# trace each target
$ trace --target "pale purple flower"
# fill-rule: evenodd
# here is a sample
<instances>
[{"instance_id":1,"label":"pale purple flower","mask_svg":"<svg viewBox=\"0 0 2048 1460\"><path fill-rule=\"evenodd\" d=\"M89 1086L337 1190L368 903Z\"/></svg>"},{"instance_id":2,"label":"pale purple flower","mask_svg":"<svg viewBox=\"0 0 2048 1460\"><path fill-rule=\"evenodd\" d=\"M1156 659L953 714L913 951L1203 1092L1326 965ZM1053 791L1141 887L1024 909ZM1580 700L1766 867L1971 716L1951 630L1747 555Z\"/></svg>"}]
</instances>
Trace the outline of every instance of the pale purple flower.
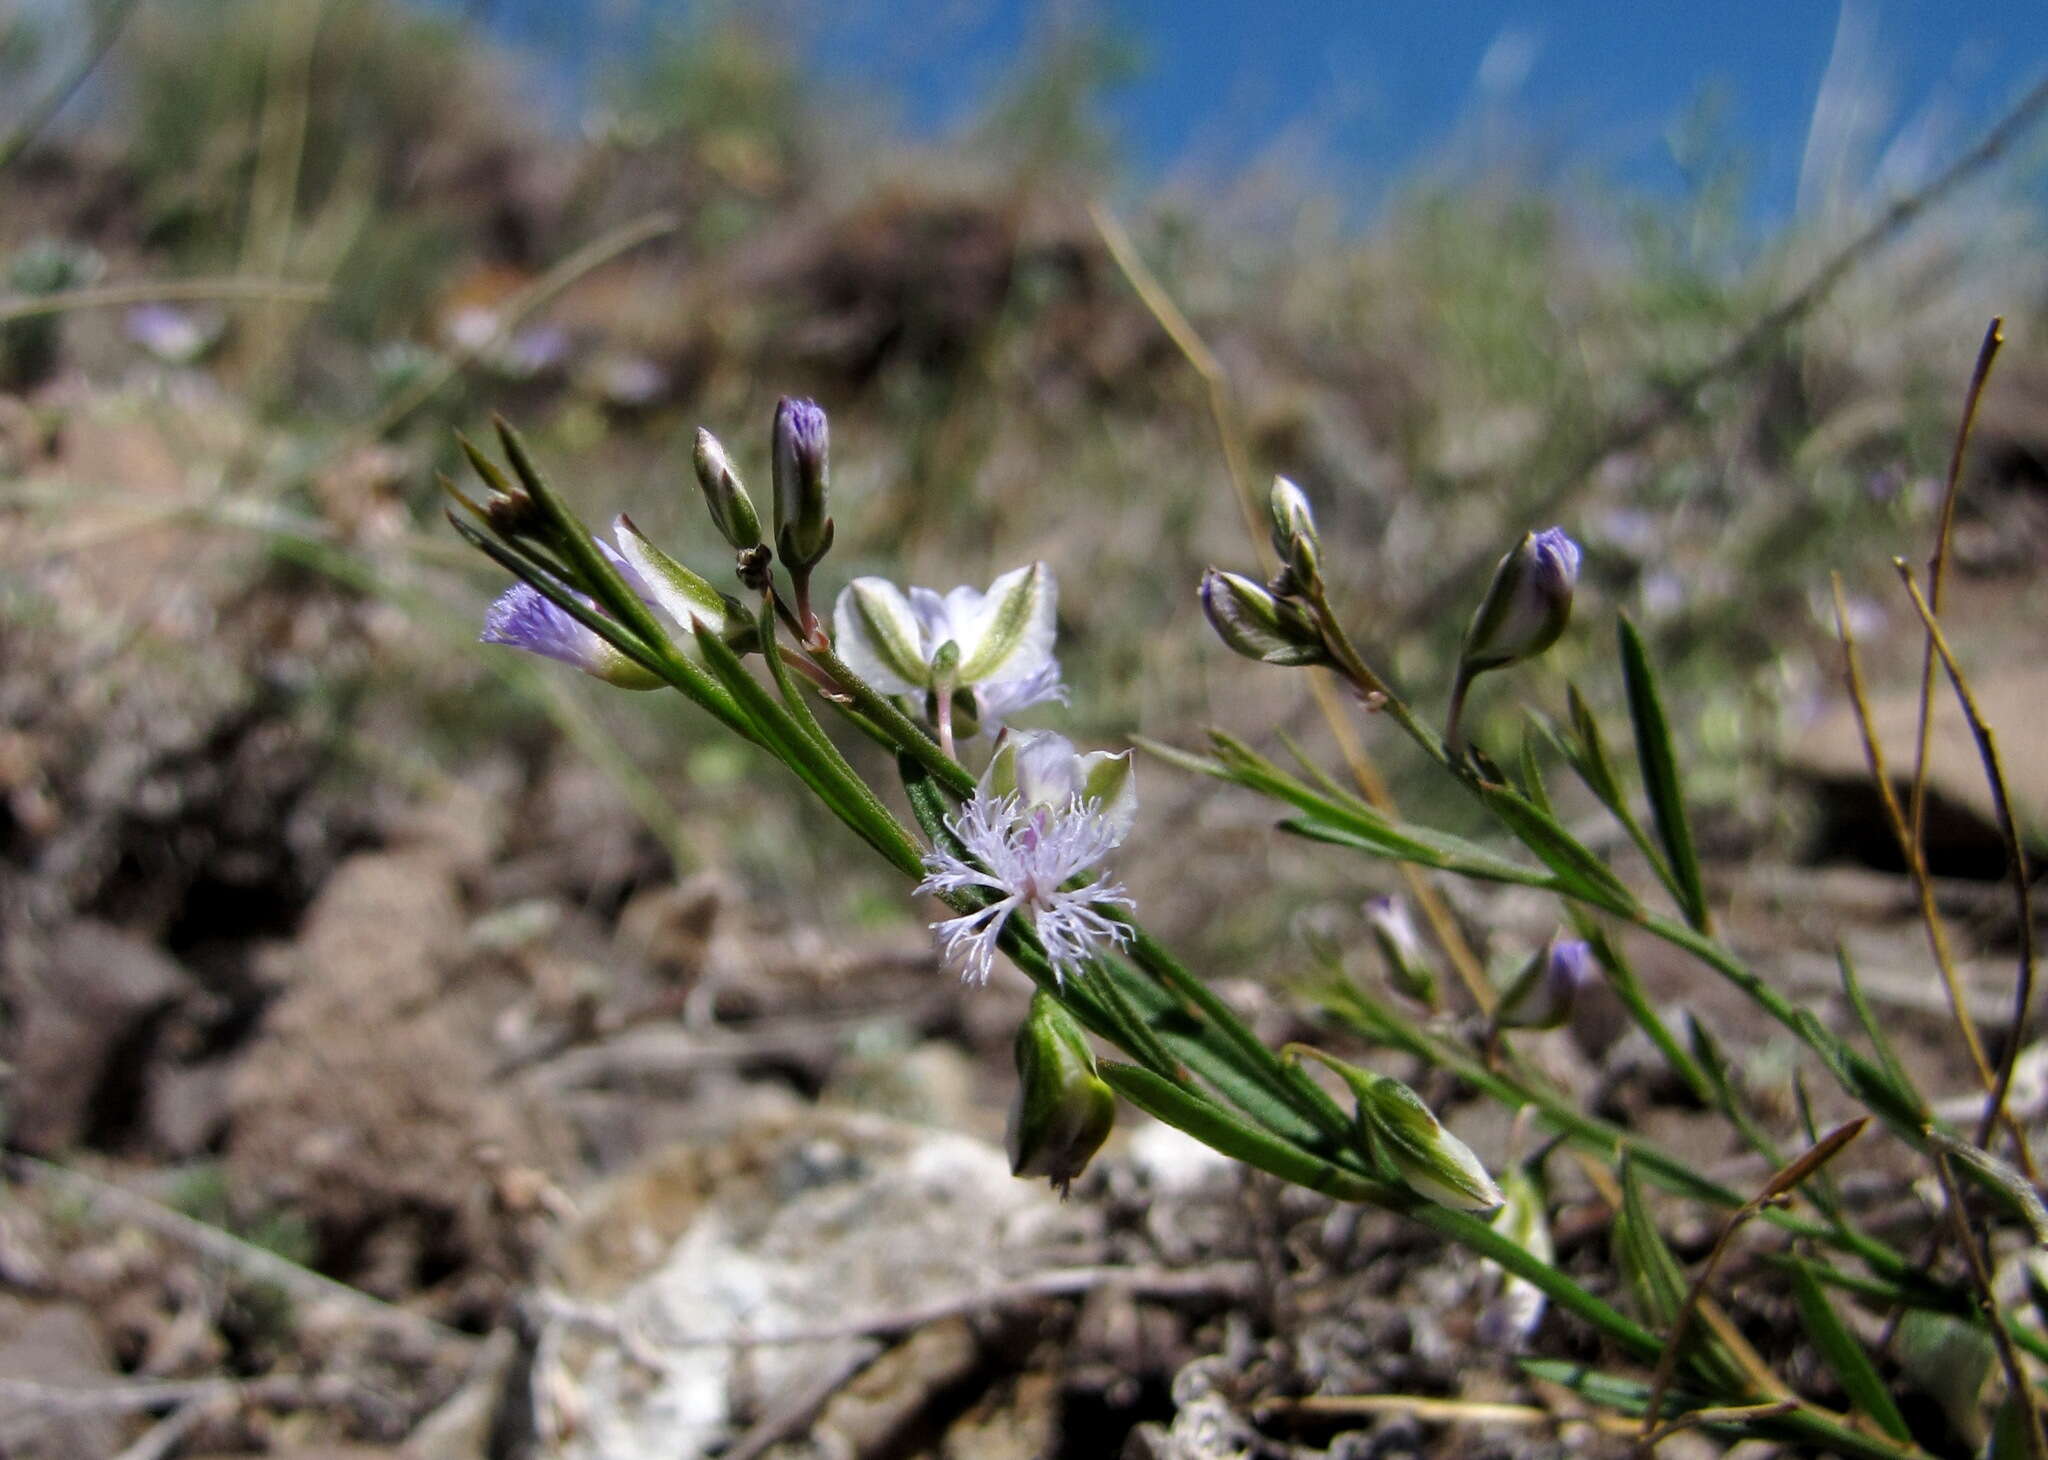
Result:
<instances>
[{"instance_id":1,"label":"pale purple flower","mask_svg":"<svg viewBox=\"0 0 2048 1460\"><path fill-rule=\"evenodd\" d=\"M1503 1028L1554 1029L1569 1018L1580 992L1596 978L1597 966L1591 947L1586 941L1556 936L1529 963L1501 999L1495 1016Z\"/></svg>"},{"instance_id":2,"label":"pale purple flower","mask_svg":"<svg viewBox=\"0 0 2048 1460\"><path fill-rule=\"evenodd\" d=\"M489 607L481 641L507 645L563 662L623 688L655 688L661 681L536 589L523 582L514 584ZM700 621L721 634L729 629L729 606L710 584L682 566L641 536L623 515L613 525L618 548L600 538L594 543L632 592L649 606L660 609L680 631L675 640L677 650L694 659L699 654L692 626ZM584 605L596 608L594 600L578 594Z\"/></svg>"},{"instance_id":3,"label":"pale purple flower","mask_svg":"<svg viewBox=\"0 0 2048 1460\"><path fill-rule=\"evenodd\" d=\"M225 323L218 315L203 315L159 303L149 303L130 309L124 325L129 338L160 361L174 365L189 365L200 359L219 339Z\"/></svg>"},{"instance_id":4,"label":"pale purple flower","mask_svg":"<svg viewBox=\"0 0 2048 1460\"><path fill-rule=\"evenodd\" d=\"M948 959L962 962L964 979L987 982L1003 929L1014 914L1028 913L1057 979L1079 974L1100 946L1125 942L1130 928L1098 910L1098 905L1133 906L1121 885L1100 874L1078 888L1065 885L1094 869L1125 839L1135 813L1135 793L1129 778L1127 756L1076 755L1069 741L1049 732L1037 732L1006 744L959 815L945 821L972 861L938 847L923 859L928 876L916 889L922 893L968 892L995 895L986 907L932 925Z\"/></svg>"},{"instance_id":5,"label":"pale purple flower","mask_svg":"<svg viewBox=\"0 0 2048 1460\"><path fill-rule=\"evenodd\" d=\"M622 688L653 688L660 681L528 583L517 582L496 599L487 612L481 642L511 646L567 664ZM585 604L593 602L580 594Z\"/></svg>"}]
</instances>

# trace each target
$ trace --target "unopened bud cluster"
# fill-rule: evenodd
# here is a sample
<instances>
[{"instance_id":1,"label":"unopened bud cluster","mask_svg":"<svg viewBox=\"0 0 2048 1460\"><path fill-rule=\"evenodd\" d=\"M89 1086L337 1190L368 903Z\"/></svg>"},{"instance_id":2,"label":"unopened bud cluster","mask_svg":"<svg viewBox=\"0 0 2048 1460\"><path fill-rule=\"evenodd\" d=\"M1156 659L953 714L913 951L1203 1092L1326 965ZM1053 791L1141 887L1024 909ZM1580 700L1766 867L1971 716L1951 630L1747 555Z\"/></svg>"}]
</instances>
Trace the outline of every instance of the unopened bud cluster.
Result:
<instances>
[{"instance_id":1,"label":"unopened bud cluster","mask_svg":"<svg viewBox=\"0 0 2048 1460\"><path fill-rule=\"evenodd\" d=\"M1247 658L1284 667L1329 665L1350 680L1369 706L1386 707L1393 693L1364 662L1332 615L1324 583L1321 539L1305 492L1285 477L1276 477L1267 497L1267 524L1279 568L1267 583L1212 567L1204 574L1199 591L1205 615L1224 645ZM1501 560L1463 638L1452 683L1444 746L1451 755L1462 754L1459 721L1466 690L1476 674L1531 658L1553 644L1567 627L1580 564L1580 549L1560 527L1529 533ZM1418 983L1396 967L1396 982ZM1404 705L1392 706L1413 729Z\"/></svg>"},{"instance_id":2,"label":"unopened bud cluster","mask_svg":"<svg viewBox=\"0 0 2048 1460\"><path fill-rule=\"evenodd\" d=\"M1269 584L1211 567L1203 577L1199 592L1206 617L1226 646L1245 657L1272 664L1295 667L1330 663L1332 659L1311 607L1322 590L1319 535L1305 493L1290 480L1276 477L1268 498L1270 537L1281 567Z\"/></svg>"}]
</instances>

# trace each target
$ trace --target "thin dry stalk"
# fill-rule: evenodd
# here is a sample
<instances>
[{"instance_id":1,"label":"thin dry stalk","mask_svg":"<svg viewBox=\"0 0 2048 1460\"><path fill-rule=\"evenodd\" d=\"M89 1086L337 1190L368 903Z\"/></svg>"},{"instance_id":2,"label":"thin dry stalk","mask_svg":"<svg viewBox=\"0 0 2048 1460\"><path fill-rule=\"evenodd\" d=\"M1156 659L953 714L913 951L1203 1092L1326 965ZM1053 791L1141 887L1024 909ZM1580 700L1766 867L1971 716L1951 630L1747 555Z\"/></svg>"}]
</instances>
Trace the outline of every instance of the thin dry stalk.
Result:
<instances>
[{"instance_id":1,"label":"thin dry stalk","mask_svg":"<svg viewBox=\"0 0 2048 1460\"><path fill-rule=\"evenodd\" d=\"M1927 565L1927 598L1935 616L1940 613L1964 457L1992 365L2003 342L2002 317L1995 317L1988 327L1975 362L1948 467L1933 549ZM1929 747L1936 648L1931 632L1923 653L1911 799L1910 827L1916 843L1924 840L1927 758Z\"/></svg>"},{"instance_id":2,"label":"thin dry stalk","mask_svg":"<svg viewBox=\"0 0 2048 1460\"><path fill-rule=\"evenodd\" d=\"M1799 1402L1790 1398L1752 1405L1734 1406L1695 1410L1676 1417L1650 1432L1644 1441L1645 1449L1652 1449L1663 1440L1673 1435L1696 1427L1716 1425L1741 1425L1782 1416L1799 1408Z\"/></svg>"},{"instance_id":3,"label":"thin dry stalk","mask_svg":"<svg viewBox=\"0 0 2048 1460\"><path fill-rule=\"evenodd\" d=\"M1090 202L1089 215L1112 259L1152 316L1204 383L1210 412L1244 530L1264 573L1274 567L1250 479L1249 459L1226 371L1143 259L1122 224L1100 203ZM1497 998L1478 960L1434 885L1413 864L1402 864L1400 874L1472 1000L1482 1013L1490 1012ZM1309 683L1316 703L1360 792L1371 805L1392 817L1399 813L1389 786L1352 726L1329 674L1312 672Z\"/></svg>"},{"instance_id":4,"label":"thin dry stalk","mask_svg":"<svg viewBox=\"0 0 2048 1460\"><path fill-rule=\"evenodd\" d=\"M1908 866L1922 923L1927 929L1931 950L1941 976L1951 1010L1969 1056L1987 1094L1995 1089L1997 1077L1984 1051L1948 941L1946 929L1938 909L1926 863L1894 791L1875 729L1840 575L1832 576L1837 628L1843 646L1848 689L1869 767L1889 826Z\"/></svg>"},{"instance_id":5,"label":"thin dry stalk","mask_svg":"<svg viewBox=\"0 0 2048 1460\"><path fill-rule=\"evenodd\" d=\"M1261 1416L1373 1417L1388 1414L1405 1414L1424 1421L1451 1424L1484 1424L1559 1428L1584 1423L1615 1436L1634 1432L1633 1422L1617 1415L1563 1415L1543 1406L1407 1395L1320 1395L1273 1401L1260 1407Z\"/></svg>"},{"instance_id":6,"label":"thin dry stalk","mask_svg":"<svg viewBox=\"0 0 2048 1460\"><path fill-rule=\"evenodd\" d=\"M2044 1431L2040 1408L2006 1324L1996 1296L1989 1261L1970 1224L1964 1192L1945 1153L1936 1150L1933 1159L1957 1245L1963 1253L1981 1315L1996 1348L2012 1401L2022 1406L2026 1421L2027 1454L2034 1460L2048 1460L2048 1431Z\"/></svg>"},{"instance_id":7,"label":"thin dry stalk","mask_svg":"<svg viewBox=\"0 0 2048 1460\"><path fill-rule=\"evenodd\" d=\"M1909 565L1897 558L1894 564L1925 628L1931 652L1938 653L1970 729L1989 784L2018 912L2018 963L2011 1028L1993 1089L1989 1097L1974 1140L1980 1147L1986 1144L2003 1114L2021 1047L2033 989L2034 938L2030 880L2024 848L2019 838L1993 732L1982 715L1968 681L1939 624L1936 609L1914 581ZM2016 1154L2029 1179L2037 1179L2024 1135L2015 1131ZM1925 733L1927 700L1922 696L1922 729Z\"/></svg>"},{"instance_id":8,"label":"thin dry stalk","mask_svg":"<svg viewBox=\"0 0 2048 1460\"><path fill-rule=\"evenodd\" d=\"M242 253L244 272L282 275L288 272L294 249L294 228L310 115L311 77L315 45L325 12L325 0L304 0L298 5L274 6L264 74L264 93L258 116L256 161L248 199ZM256 312L255 327L249 331L241 362L251 381L271 378L291 341L283 304L270 300Z\"/></svg>"},{"instance_id":9,"label":"thin dry stalk","mask_svg":"<svg viewBox=\"0 0 2048 1460\"><path fill-rule=\"evenodd\" d=\"M1705 1295L1706 1289L1738 1230L1772 1203L1782 1200L1854 1140L1867 1126L1871 1117L1864 1116L1839 1126L1773 1175L1755 1196L1727 1216L1700 1270L1687 1291L1656 1367L1645 1412L1638 1453L1648 1456L1671 1427L1657 1427L1656 1419L1675 1372L1680 1352ZM1796 1408L1798 1401L1784 1401Z\"/></svg>"}]
</instances>

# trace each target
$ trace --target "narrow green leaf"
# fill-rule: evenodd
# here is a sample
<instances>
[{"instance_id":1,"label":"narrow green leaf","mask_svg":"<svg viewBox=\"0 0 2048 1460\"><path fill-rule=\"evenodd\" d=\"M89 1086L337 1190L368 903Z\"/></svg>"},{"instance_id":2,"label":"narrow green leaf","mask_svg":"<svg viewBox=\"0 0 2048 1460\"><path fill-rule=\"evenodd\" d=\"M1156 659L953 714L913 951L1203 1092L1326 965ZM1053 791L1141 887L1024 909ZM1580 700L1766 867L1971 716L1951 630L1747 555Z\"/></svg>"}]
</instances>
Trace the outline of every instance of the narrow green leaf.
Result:
<instances>
[{"instance_id":1,"label":"narrow green leaf","mask_svg":"<svg viewBox=\"0 0 2048 1460\"><path fill-rule=\"evenodd\" d=\"M1880 1063L1899 1092L1910 1096L1924 1118L1928 1107L1905 1065L1899 1058L1881 1020L1877 1018L1865 994L1846 946L1838 941L1836 949L1837 962L1846 996Z\"/></svg>"},{"instance_id":2,"label":"narrow green leaf","mask_svg":"<svg viewBox=\"0 0 2048 1460\"><path fill-rule=\"evenodd\" d=\"M1624 1201L1613 1222L1611 1238L1614 1259L1622 1271L1627 1286L1645 1320L1656 1329L1668 1330L1675 1322L1682 1307L1688 1285L1682 1270L1658 1231L1643 1192L1635 1164L1625 1157L1618 1172Z\"/></svg>"},{"instance_id":3,"label":"narrow green leaf","mask_svg":"<svg viewBox=\"0 0 2048 1460\"><path fill-rule=\"evenodd\" d=\"M1220 1056L1245 1079L1266 1090L1323 1134L1342 1142L1352 1129L1350 1119L1307 1072L1285 1061L1262 1042L1228 1004L1154 938L1133 923L1126 955L1157 982L1162 997L1172 1000L1204 1026L1202 1043L1215 1045ZM1182 1044L1173 1046L1191 1054Z\"/></svg>"},{"instance_id":4,"label":"narrow green leaf","mask_svg":"<svg viewBox=\"0 0 2048 1460\"><path fill-rule=\"evenodd\" d=\"M1555 817L1555 812L1549 798L1536 752L1536 740L1542 731L1532 722L1525 727L1520 749L1520 767L1523 795L1546 816Z\"/></svg>"},{"instance_id":5,"label":"narrow green leaf","mask_svg":"<svg viewBox=\"0 0 2048 1460\"><path fill-rule=\"evenodd\" d=\"M1345 824L1313 816L1300 816L1281 821L1280 829L1309 839L1356 849L1376 856L1454 872L1477 879L1532 886L1562 892L1568 888L1552 873L1503 858L1458 838L1433 833L1419 834L1413 829L1357 823Z\"/></svg>"},{"instance_id":6,"label":"narrow green leaf","mask_svg":"<svg viewBox=\"0 0 2048 1460\"><path fill-rule=\"evenodd\" d=\"M1100 1076L1135 1106L1224 1154L1287 1181L1343 1200L1368 1201L1378 1205L1400 1204L1392 1189L1346 1170L1238 1119L1212 1100L1137 1066L1105 1061L1099 1065Z\"/></svg>"},{"instance_id":7,"label":"narrow green leaf","mask_svg":"<svg viewBox=\"0 0 2048 1460\"><path fill-rule=\"evenodd\" d=\"M1658 834L1667 854L1669 868L1680 890L1682 907L1689 922L1703 932L1711 931L1708 904L1687 816L1677 762L1654 674L1641 636L1624 615L1616 623L1625 682L1641 770Z\"/></svg>"},{"instance_id":8,"label":"narrow green leaf","mask_svg":"<svg viewBox=\"0 0 2048 1460\"><path fill-rule=\"evenodd\" d=\"M1587 787L1615 818L1659 881L1682 908L1686 899L1661 850L1632 812L1597 723L1576 686L1570 687L1572 734L1566 737L1545 719L1537 718L1546 736L1572 766Z\"/></svg>"},{"instance_id":9,"label":"narrow green leaf","mask_svg":"<svg viewBox=\"0 0 2048 1460\"><path fill-rule=\"evenodd\" d=\"M1597 720L1575 684L1567 687L1569 713L1576 744L1573 762L1590 790L1611 808L1625 807L1626 801Z\"/></svg>"},{"instance_id":10,"label":"narrow green leaf","mask_svg":"<svg viewBox=\"0 0 2048 1460\"><path fill-rule=\"evenodd\" d=\"M1575 908L1572 918L1575 929L1591 948L1616 997L1637 1027L1655 1044L1671 1068L1703 1104L1713 1104L1713 1083L1681 1044L1652 1003L1644 985L1620 949L1589 913Z\"/></svg>"},{"instance_id":11,"label":"narrow green leaf","mask_svg":"<svg viewBox=\"0 0 2048 1460\"><path fill-rule=\"evenodd\" d=\"M842 773L792 715L751 676L736 655L710 630L699 623L695 634L708 671L732 696L759 729L767 746L844 822L902 872L915 876L923 871L919 850L909 834L883 809L864 785Z\"/></svg>"},{"instance_id":12,"label":"narrow green leaf","mask_svg":"<svg viewBox=\"0 0 2048 1460\"><path fill-rule=\"evenodd\" d=\"M1655 1222L1633 1159L1625 1157L1617 1171L1623 1195L1622 1209L1616 1214L1611 1244L1632 1297L1650 1325L1668 1337L1686 1305L1690 1285L1680 1264L1671 1252ZM1747 1378L1738 1362L1702 1324L1694 1321L1684 1335L1681 1359L1699 1379L1721 1392L1739 1396L1747 1393Z\"/></svg>"},{"instance_id":13,"label":"narrow green leaf","mask_svg":"<svg viewBox=\"0 0 2048 1460\"><path fill-rule=\"evenodd\" d=\"M1649 1385L1641 1380L1590 1369L1579 1362L1555 1359L1523 1358L1517 1361L1524 1373L1574 1392L1598 1409L1616 1412L1631 1417L1641 1417L1649 1401ZM1709 1406L1705 1397L1669 1388L1664 1397L1660 1418L1670 1418Z\"/></svg>"},{"instance_id":14,"label":"narrow green leaf","mask_svg":"<svg viewBox=\"0 0 2048 1460\"><path fill-rule=\"evenodd\" d=\"M1841 1040L1810 1010L1802 1007L1792 1013L1788 1026L1812 1050L1847 1093L1919 1146L1924 1143L1923 1130L1926 1124L1924 1108L1913 1090L1900 1088L1882 1064L1864 1056Z\"/></svg>"},{"instance_id":15,"label":"narrow green leaf","mask_svg":"<svg viewBox=\"0 0 2048 1460\"><path fill-rule=\"evenodd\" d=\"M1807 1336L1856 1408L1894 1439L1911 1440L1911 1434L1886 1385L1867 1353L1840 1319L1806 1262L1794 1258L1787 1272Z\"/></svg>"},{"instance_id":16,"label":"narrow green leaf","mask_svg":"<svg viewBox=\"0 0 2048 1460\"><path fill-rule=\"evenodd\" d=\"M1551 868L1570 895L1622 917L1632 916L1637 907L1634 896L1610 868L1552 817L1516 793L1501 786L1482 784L1479 791L1486 805L1529 850Z\"/></svg>"},{"instance_id":17,"label":"narrow green leaf","mask_svg":"<svg viewBox=\"0 0 2048 1460\"><path fill-rule=\"evenodd\" d=\"M1695 1015L1688 1012L1686 1018L1692 1052L1699 1067L1707 1074L1713 1087L1712 1103L1718 1107L1752 1148L1764 1157L1774 1169L1785 1166L1786 1159L1767 1133L1753 1118L1725 1054L1707 1026Z\"/></svg>"}]
</instances>

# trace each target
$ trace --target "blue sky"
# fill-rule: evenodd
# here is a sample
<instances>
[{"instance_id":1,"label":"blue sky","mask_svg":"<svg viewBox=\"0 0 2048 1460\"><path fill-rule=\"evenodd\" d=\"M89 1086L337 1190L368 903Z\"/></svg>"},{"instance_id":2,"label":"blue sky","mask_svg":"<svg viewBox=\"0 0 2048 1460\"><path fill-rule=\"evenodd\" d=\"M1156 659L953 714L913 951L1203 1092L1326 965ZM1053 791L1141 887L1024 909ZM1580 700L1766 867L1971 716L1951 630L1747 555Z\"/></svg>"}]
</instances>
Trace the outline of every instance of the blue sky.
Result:
<instances>
[{"instance_id":1,"label":"blue sky","mask_svg":"<svg viewBox=\"0 0 2048 1460\"><path fill-rule=\"evenodd\" d=\"M1266 0L1261 5L1214 0L1065 0L1061 12L1104 18L1136 41L1141 72L1109 98L1109 116L1126 161L1140 182L1183 168L1226 172L1290 140L1309 149L1319 170L1370 197L1417 165L1471 148L1484 132L1651 189L1678 185L1665 138L1671 123L1712 86L1724 97L1726 130L1750 162L1755 213L1779 217L1794 207L1810 121L1833 55L1855 79L1840 124L1865 128L1871 163L1884 154L1908 178L1916 156L1946 158L2048 67L2048 2L2033 0L1860 0L1848 10L1819 0L1697 0L1690 5L1592 0L1484 4L1481 0ZM1041 29L1049 6L1029 0L796 0L777 7L813 66L850 92L893 97L896 112L915 133L940 134L971 116ZM630 46L650 17L687 17L690 5L659 0L494 0L499 33L541 56L558 76L586 78Z\"/></svg>"}]
</instances>

